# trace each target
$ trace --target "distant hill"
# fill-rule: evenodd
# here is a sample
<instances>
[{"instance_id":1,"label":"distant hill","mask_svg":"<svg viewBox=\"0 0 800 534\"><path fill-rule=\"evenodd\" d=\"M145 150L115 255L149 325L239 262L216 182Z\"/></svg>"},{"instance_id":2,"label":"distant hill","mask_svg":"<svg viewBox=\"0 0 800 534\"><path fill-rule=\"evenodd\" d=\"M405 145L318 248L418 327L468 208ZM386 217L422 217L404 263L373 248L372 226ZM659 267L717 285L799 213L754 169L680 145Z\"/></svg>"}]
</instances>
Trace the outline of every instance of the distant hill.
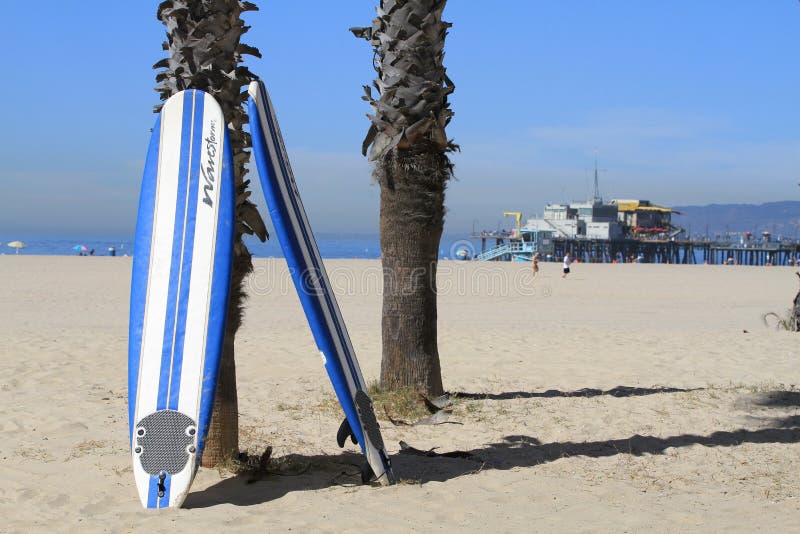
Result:
<instances>
[{"instance_id":1,"label":"distant hill","mask_svg":"<svg viewBox=\"0 0 800 534\"><path fill-rule=\"evenodd\" d=\"M742 232L749 231L755 234L760 234L764 231L769 231L775 237L782 236L792 238L800 237L800 201L781 201L761 204L714 204L702 206L677 206L673 207L682 214L673 216L673 223L691 231L692 235L697 236L706 234L706 224L710 235L723 234L727 232Z\"/></svg>"}]
</instances>

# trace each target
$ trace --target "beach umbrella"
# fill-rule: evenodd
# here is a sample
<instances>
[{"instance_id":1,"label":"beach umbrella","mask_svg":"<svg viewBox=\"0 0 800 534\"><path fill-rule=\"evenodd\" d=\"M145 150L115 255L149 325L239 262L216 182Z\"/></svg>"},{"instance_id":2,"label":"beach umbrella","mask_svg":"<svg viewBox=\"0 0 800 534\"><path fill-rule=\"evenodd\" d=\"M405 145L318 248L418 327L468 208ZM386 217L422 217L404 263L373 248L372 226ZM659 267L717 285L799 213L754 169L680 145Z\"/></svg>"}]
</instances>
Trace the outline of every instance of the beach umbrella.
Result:
<instances>
[{"instance_id":1,"label":"beach umbrella","mask_svg":"<svg viewBox=\"0 0 800 534\"><path fill-rule=\"evenodd\" d=\"M18 254L20 249L26 247L25 243L24 243L20 241L12 241L7 244L7 246L11 247L16 249L16 254Z\"/></svg>"},{"instance_id":2,"label":"beach umbrella","mask_svg":"<svg viewBox=\"0 0 800 534\"><path fill-rule=\"evenodd\" d=\"M77 245L73 247L73 251L74 250L81 252L85 252L88 251L88 248L84 245Z\"/></svg>"}]
</instances>

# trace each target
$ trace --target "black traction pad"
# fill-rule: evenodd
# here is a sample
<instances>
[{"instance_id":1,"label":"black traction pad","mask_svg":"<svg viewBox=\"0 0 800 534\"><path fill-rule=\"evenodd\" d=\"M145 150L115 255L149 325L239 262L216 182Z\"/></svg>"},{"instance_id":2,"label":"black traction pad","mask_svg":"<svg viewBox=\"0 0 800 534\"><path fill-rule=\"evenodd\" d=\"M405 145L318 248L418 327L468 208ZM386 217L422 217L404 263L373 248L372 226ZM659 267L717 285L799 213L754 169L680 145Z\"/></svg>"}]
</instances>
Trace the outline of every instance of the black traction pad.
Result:
<instances>
[{"instance_id":1,"label":"black traction pad","mask_svg":"<svg viewBox=\"0 0 800 534\"><path fill-rule=\"evenodd\" d=\"M189 417L181 412L170 410L163 410L151 414L139 421L134 430L135 445L134 452L138 455L143 468L149 475L158 475L165 472L171 475L181 472L185 467L190 455L188 450L194 443L196 431L196 423Z\"/></svg>"},{"instance_id":2,"label":"black traction pad","mask_svg":"<svg viewBox=\"0 0 800 534\"><path fill-rule=\"evenodd\" d=\"M362 390L358 390L355 397L356 408L365 431L369 440L377 449L381 450L385 449L379 425L374 411L373 404L368 394Z\"/></svg>"}]
</instances>

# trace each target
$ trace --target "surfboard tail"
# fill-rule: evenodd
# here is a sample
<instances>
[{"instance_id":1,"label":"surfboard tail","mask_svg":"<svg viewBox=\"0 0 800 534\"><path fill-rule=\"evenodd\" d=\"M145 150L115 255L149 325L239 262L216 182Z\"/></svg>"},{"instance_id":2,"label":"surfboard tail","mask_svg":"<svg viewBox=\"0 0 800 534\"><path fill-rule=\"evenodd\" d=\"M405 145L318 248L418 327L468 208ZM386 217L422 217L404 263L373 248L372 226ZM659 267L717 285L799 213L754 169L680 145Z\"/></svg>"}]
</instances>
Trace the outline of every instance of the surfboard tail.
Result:
<instances>
[{"instance_id":1,"label":"surfboard tail","mask_svg":"<svg viewBox=\"0 0 800 534\"><path fill-rule=\"evenodd\" d=\"M377 481L384 485L389 485L395 482L390 460L386 451L379 425L374 410L374 406L372 400L366 392L362 390L358 390L355 397L356 406L360 420L363 426L365 439L369 441L366 451L367 460L373 471Z\"/></svg>"}]
</instances>

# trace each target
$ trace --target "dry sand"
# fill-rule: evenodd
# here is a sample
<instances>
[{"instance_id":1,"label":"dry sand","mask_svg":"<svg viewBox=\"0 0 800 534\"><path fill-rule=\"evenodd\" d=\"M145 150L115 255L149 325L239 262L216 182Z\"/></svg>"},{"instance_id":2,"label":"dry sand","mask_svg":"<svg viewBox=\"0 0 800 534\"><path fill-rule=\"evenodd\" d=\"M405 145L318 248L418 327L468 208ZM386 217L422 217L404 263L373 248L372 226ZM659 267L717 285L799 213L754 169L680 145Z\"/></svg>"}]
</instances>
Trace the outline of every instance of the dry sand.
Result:
<instances>
[{"instance_id":1,"label":"dry sand","mask_svg":"<svg viewBox=\"0 0 800 534\"><path fill-rule=\"evenodd\" d=\"M513 531L572 532L797 531L800 514L800 335L767 329L761 318L765 312L786 310L798 286L789 268L645 265L576 265L567 281L560 278L560 264L545 264L532 284L528 264L441 263L439 341L446 390L466 394L454 406L454 425L395 427L380 413L384 437L403 485L387 488L358 486L356 446L338 449L334 436L341 418L283 261L257 259L245 323L237 343L242 448L260 452L269 444L283 463L280 472L253 483L212 470L200 470L183 510L141 510L134 487L127 441L126 377L129 258L27 257L2 256L0 262L0 531L288 531ZM366 378L374 381L380 369L380 273L377 261L327 261ZM429 458L398 454L400 440L420 450L468 451L470 458Z\"/></svg>"}]
</instances>

